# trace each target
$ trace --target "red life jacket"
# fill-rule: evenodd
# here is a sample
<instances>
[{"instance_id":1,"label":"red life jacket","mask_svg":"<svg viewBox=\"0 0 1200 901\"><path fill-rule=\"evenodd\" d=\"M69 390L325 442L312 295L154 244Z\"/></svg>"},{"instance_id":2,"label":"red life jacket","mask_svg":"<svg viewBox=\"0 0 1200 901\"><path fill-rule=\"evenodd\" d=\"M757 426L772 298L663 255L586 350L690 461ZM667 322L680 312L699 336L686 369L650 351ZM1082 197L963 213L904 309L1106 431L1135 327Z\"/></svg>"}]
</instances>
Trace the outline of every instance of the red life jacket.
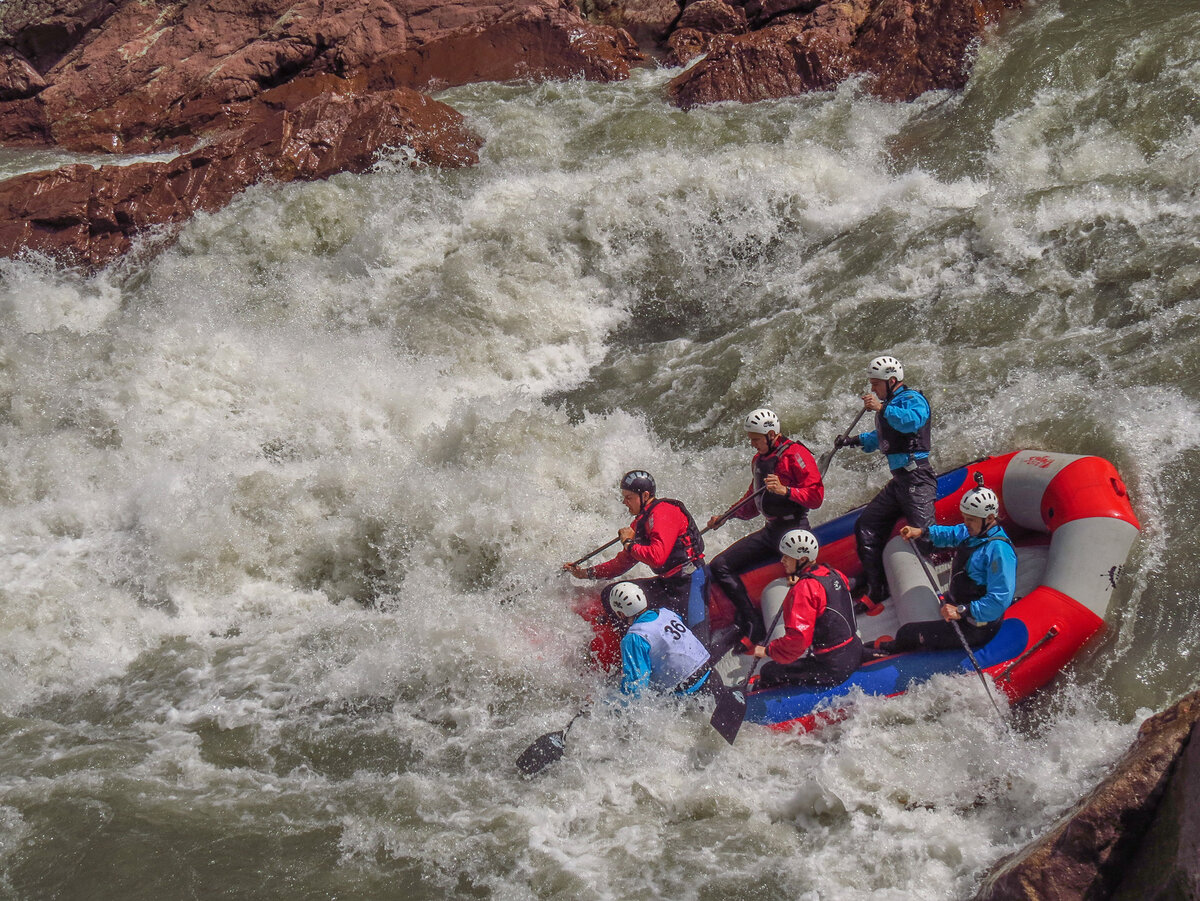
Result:
<instances>
[{"instance_id":1,"label":"red life jacket","mask_svg":"<svg viewBox=\"0 0 1200 901\"><path fill-rule=\"evenodd\" d=\"M657 575L677 575L687 563L699 566L703 559L704 543L694 519L683 503L677 500L666 498L655 498L638 516L634 523L634 544L650 544L650 532L653 528L653 512L661 503L676 507L686 518L687 526L677 539L664 565L660 567L651 567Z\"/></svg>"},{"instance_id":2,"label":"red life jacket","mask_svg":"<svg viewBox=\"0 0 1200 901\"><path fill-rule=\"evenodd\" d=\"M850 642L857 634L856 620L851 595L844 579L840 573L824 564L817 564L810 567L801 575L801 579L809 578L818 581L825 590L826 607L814 624L811 648L813 654L822 654L836 649Z\"/></svg>"}]
</instances>

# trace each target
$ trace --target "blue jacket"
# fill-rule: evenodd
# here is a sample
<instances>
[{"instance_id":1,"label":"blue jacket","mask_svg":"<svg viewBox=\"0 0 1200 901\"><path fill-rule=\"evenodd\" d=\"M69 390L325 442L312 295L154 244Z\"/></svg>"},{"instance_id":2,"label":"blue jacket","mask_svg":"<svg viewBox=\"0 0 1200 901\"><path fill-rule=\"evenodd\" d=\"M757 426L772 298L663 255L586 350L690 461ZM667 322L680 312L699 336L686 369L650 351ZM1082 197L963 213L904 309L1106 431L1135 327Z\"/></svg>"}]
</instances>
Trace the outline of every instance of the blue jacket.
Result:
<instances>
[{"instance_id":1,"label":"blue jacket","mask_svg":"<svg viewBox=\"0 0 1200 901\"><path fill-rule=\"evenodd\" d=\"M977 622L984 623L999 619L1014 600L1017 560L1014 548L1006 541L987 541L988 537L1008 537L998 524L979 537L971 537L964 523L954 526L929 526L926 537L937 547L956 547L963 546L976 548L968 560L966 568L967 575L977 584L985 587L986 593L983 597L969 604L969 616Z\"/></svg>"},{"instance_id":2,"label":"blue jacket","mask_svg":"<svg viewBox=\"0 0 1200 901\"><path fill-rule=\"evenodd\" d=\"M649 642L642 636L632 632L626 632L620 643L623 671L621 685L621 692L637 697L649 684L652 671L651 650ZM648 609L634 619L634 622L647 622L657 618L657 610ZM707 672L698 682L682 693L689 695L700 689L706 683L708 676Z\"/></svg>"},{"instance_id":3,"label":"blue jacket","mask_svg":"<svg viewBox=\"0 0 1200 901\"><path fill-rule=\"evenodd\" d=\"M921 393L901 385L885 408L883 414L886 421L899 431L907 433L916 433L929 419L931 411L928 402ZM876 430L859 433L863 451L870 454L879 448L879 439ZM909 455L903 453L887 455L889 469L895 470L903 467L908 463ZM919 452L911 455L918 459L928 458L928 452Z\"/></svg>"}]
</instances>

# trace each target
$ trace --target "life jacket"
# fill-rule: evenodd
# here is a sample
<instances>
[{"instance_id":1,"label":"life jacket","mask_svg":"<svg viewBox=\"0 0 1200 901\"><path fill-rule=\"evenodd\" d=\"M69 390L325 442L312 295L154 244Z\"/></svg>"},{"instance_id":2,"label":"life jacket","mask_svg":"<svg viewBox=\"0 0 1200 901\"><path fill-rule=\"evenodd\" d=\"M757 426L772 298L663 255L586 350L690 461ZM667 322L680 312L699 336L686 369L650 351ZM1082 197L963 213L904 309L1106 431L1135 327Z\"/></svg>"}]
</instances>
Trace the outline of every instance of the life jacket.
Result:
<instances>
[{"instance_id":1,"label":"life jacket","mask_svg":"<svg viewBox=\"0 0 1200 901\"><path fill-rule=\"evenodd\" d=\"M825 590L826 608L815 622L811 646L812 654L823 654L844 646L857 637L857 627L852 596L841 574L824 564L815 564L801 574L801 579L813 579L819 582Z\"/></svg>"},{"instance_id":2,"label":"life jacket","mask_svg":"<svg viewBox=\"0 0 1200 901\"><path fill-rule=\"evenodd\" d=\"M1001 541L1013 546L1011 540L1005 534L986 536L980 544L968 546L965 542L957 548L952 562L949 588L947 593L950 603L957 605L968 605L986 595L987 587L976 582L968 575L967 568L970 558L992 541Z\"/></svg>"},{"instance_id":3,"label":"life jacket","mask_svg":"<svg viewBox=\"0 0 1200 901\"><path fill-rule=\"evenodd\" d=\"M643 621L639 618L628 627L628 632L641 636L649 643L651 673L649 682L651 687L661 691L671 691L708 665L709 652L675 613L666 609L658 609L656 619Z\"/></svg>"},{"instance_id":4,"label":"life jacket","mask_svg":"<svg viewBox=\"0 0 1200 901\"><path fill-rule=\"evenodd\" d=\"M786 496L781 496L765 490L755 500L760 513L770 519L799 519L804 517L810 512L808 508ZM756 455L752 463L752 473L755 492L762 488L767 476L775 473L787 449L794 445L805 446L798 441L781 437L776 446L770 453L763 455Z\"/></svg>"},{"instance_id":5,"label":"life jacket","mask_svg":"<svg viewBox=\"0 0 1200 901\"><path fill-rule=\"evenodd\" d=\"M692 516L682 502L667 498L655 498L650 504L637 518L634 525L634 543L645 544L650 543L649 532L653 524L653 511L660 504L665 503L677 507L686 517L687 527L677 540L664 565L654 570L657 575L677 575L689 565L699 566L703 558L704 542L699 530Z\"/></svg>"},{"instance_id":6,"label":"life jacket","mask_svg":"<svg viewBox=\"0 0 1200 901\"><path fill-rule=\"evenodd\" d=\"M930 415L916 433L901 432L888 423L884 415L887 407L898 395L892 395L875 415L875 427L880 450L885 454L902 454L929 453L931 448L931 433L932 411L930 406ZM905 391L912 391L924 397L923 393L915 389L904 387Z\"/></svg>"}]
</instances>

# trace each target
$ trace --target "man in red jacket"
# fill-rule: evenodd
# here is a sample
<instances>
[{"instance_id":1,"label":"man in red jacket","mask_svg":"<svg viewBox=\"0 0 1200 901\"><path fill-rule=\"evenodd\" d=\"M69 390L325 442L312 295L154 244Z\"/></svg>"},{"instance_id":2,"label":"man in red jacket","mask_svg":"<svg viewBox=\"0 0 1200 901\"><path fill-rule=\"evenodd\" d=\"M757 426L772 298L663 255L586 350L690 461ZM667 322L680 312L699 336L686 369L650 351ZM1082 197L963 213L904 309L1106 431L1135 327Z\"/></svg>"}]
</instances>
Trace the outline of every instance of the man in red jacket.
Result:
<instances>
[{"instance_id":1,"label":"man in red jacket","mask_svg":"<svg viewBox=\"0 0 1200 901\"><path fill-rule=\"evenodd\" d=\"M770 409L756 409L747 416L744 424L749 442L756 452L751 462L752 482L732 516L746 521L762 514L766 521L764 527L736 542L715 557L710 566L713 582L719 586L735 607L736 625L742 635L760 642L765 636L762 622L751 602L740 576L777 558L780 538L791 529L809 529L808 512L820 506L824 496L823 483L815 458L804 444L781 435L778 416ZM721 516L713 516L708 523L709 528L718 528L722 521Z\"/></svg>"},{"instance_id":2,"label":"man in red jacket","mask_svg":"<svg viewBox=\"0 0 1200 901\"><path fill-rule=\"evenodd\" d=\"M808 530L791 530L782 537L779 548L791 586L779 613L785 626L785 634L764 646L746 639L741 640L745 652L759 658L771 658L762 667L758 688L788 685L831 687L844 682L859 666L862 660L862 643L858 635L852 599L844 575L831 567L816 562L819 542Z\"/></svg>"},{"instance_id":3,"label":"man in red jacket","mask_svg":"<svg viewBox=\"0 0 1200 901\"><path fill-rule=\"evenodd\" d=\"M656 497L656 486L651 474L636 469L625 474L619 484L623 503L635 519L617 533L624 548L613 558L602 564L586 567L565 563L562 567L576 578L605 580L618 578L638 563L644 563L657 574L652 578L625 580L641 587L651 607L672 609L693 631L706 620L706 576L703 564L703 540L691 515L681 501ZM601 593L606 605L611 584Z\"/></svg>"}]
</instances>

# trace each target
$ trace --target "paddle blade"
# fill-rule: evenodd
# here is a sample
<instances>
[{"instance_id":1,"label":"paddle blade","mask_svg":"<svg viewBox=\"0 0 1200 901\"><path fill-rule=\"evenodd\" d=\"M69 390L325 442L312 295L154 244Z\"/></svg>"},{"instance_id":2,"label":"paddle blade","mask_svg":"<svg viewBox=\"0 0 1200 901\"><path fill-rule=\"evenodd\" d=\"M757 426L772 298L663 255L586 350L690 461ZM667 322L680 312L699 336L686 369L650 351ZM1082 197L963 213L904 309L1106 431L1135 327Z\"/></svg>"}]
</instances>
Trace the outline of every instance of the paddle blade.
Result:
<instances>
[{"instance_id":1,"label":"paddle blade","mask_svg":"<svg viewBox=\"0 0 1200 901\"><path fill-rule=\"evenodd\" d=\"M829 465L836 450L836 448L826 451L818 460L818 472L823 476Z\"/></svg>"},{"instance_id":2,"label":"paddle blade","mask_svg":"<svg viewBox=\"0 0 1200 901\"><path fill-rule=\"evenodd\" d=\"M532 776L562 757L565 751L565 743L566 729L560 731L544 734L528 747L516 760L516 766L524 776Z\"/></svg>"},{"instance_id":3,"label":"paddle blade","mask_svg":"<svg viewBox=\"0 0 1200 901\"><path fill-rule=\"evenodd\" d=\"M747 707L744 696L741 691L737 691L722 685L714 686L716 706L710 721L712 726L729 744L733 744L744 720Z\"/></svg>"}]
</instances>

